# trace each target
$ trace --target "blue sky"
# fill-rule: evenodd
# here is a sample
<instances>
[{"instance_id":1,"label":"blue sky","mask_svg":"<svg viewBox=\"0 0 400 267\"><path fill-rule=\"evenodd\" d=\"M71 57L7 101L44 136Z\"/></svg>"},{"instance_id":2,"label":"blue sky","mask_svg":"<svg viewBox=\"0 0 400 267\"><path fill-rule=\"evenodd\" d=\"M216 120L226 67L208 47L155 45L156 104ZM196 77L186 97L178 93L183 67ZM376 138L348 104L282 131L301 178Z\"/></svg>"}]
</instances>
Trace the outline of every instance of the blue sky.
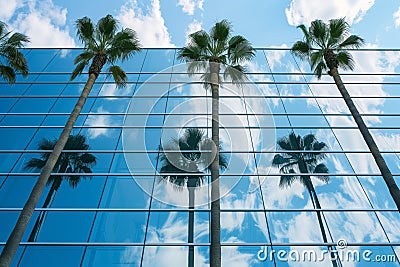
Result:
<instances>
[{"instance_id":1,"label":"blue sky","mask_svg":"<svg viewBox=\"0 0 400 267\"><path fill-rule=\"evenodd\" d=\"M98 0L0 0L0 20L9 24L11 29L27 34L31 39L30 47L79 47L80 43L75 37L74 20L87 15L95 21L107 14L115 16L123 26L136 30L144 47L179 47L185 44L187 34L203 28L207 30L218 20L227 19L232 22L235 33L244 35L257 47L289 47L302 36L296 25L309 22L317 18L325 20L346 16L353 32L366 40L366 47L387 48L400 48L400 1L388 0L251 0L243 1L221 0L148 0L144 1ZM267 236L264 213L223 213L223 242L284 242L320 241L315 218L309 213L267 213L268 218L274 223L271 229L272 238ZM391 77L389 73L400 72L400 52L364 52L353 52L356 63L355 73L382 73L377 76L345 76L345 82L364 82L347 86L352 96L373 96L365 99L354 99L361 113L389 114L398 112L397 99L372 98L375 96L399 96L398 90L383 81L398 81L399 77ZM316 180L314 184L323 208L370 208L369 200L377 208L393 208L394 204L387 194L376 194L377 191L387 192L384 183L371 177L337 176L327 185ZM313 208L306 189L299 183L284 191L279 188L278 176L265 179L259 191L250 191L245 179L221 200L222 208L243 208L262 209L262 205L274 208ZM340 213L327 213L327 220L335 240L345 237L350 242L388 241L382 230L383 225L393 243L399 240L400 221L397 213L361 213L357 216L344 212ZM119 131L99 126L122 125L123 116L95 115L101 113L125 112L128 99L113 99L112 96L133 94L133 86L117 92L115 86L108 84L91 92L112 98L89 100L84 111L94 113L79 122L86 126L96 126L86 131L92 149L113 149L117 146ZM93 241L126 241L126 231L132 233L130 241L141 241L144 234L139 230L146 214L129 218L131 225L123 214L115 213L96 220ZM132 207L147 208L149 198L130 180L121 177L107 182L106 195L100 207ZM171 213L152 216L148 237L149 242L186 242L186 213ZM54 207L82 205L97 207L104 177L99 180L86 181L73 191L65 182L55 201ZM267 51L268 65L263 53L259 51L255 60L246 64L250 72L287 72L310 71L307 63L298 66L288 51ZM379 173L370 155L351 153L345 154L328 154L327 163L331 173ZM335 114L348 113L348 109L339 98L293 99L288 98L284 101L289 113L296 112ZM318 129L315 133L319 139L327 143L330 150L368 150L358 131ZM336 86L309 83L309 86L279 85L280 94L285 96L296 95L339 96ZM69 112L71 101L58 100L53 109L51 100L46 98L41 105L33 105L30 99L23 99L11 112ZM329 116L322 121L292 116L293 126L327 126L354 126L353 120L345 116ZM236 248L226 249L223 256L232 262L228 266L255 266L257 247L251 252ZM373 132L379 147L387 151L400 151L400 135L398 129ZM143 72L159 71L171 62L174 53L152 50L146 58ZM129 171L122 156L118 155L111 165L111 155L100 154L95 172L103 173L108 171L124 173ZM150 261L163 256L166 267L170 262L185 259L186 251L180 247L171 252L168 248L161 248L157 254L151 249L147 250L145 260ZM90 234L77 231L80 237L66 236L75 231L73 224L68 232L50 226L41 240L48 241L68 239L79 241ZM181 203L188 198L174 193L173 188L160 184L154 194L169 203ZM76 51L55 58L52 68L57 71L70 72ZM39 71L53 55L53 51L29 55L31 71ZM196 242L208 242L208 218L196 217ZM364 119L369 126L398 126L398 120L389 121L383 117L375 116ZM24 180L9 179L2 190L13 192L23 183L26 196L32 185ZM61 90L57 84L37 84L28 94L60 92L51 90ZM268 173L270 160L263 160L264 165L248 163L245 173ZM45 129L29 141L29 149L33 149L42 137L55 137L58 131ZM244 137L235 132L231 141L232 145L243 145L236 150L250 150L250 145L244 141L248 133ZM11 116L5 125L33 125L37 123L30 117L25 117L19 121ZM3 193L10 201L1 200L0 204L7 206L22 205L22 197ZM125 261L136 259L141 252L128 248L119 255ZM386 157L395 174L400 172L397 154ZM25 134L26 140L19 139L22 145L12 149L24 149L33 132L17 129L20 135ZM275 98L269 103L273 113L283 113L282 104ZM202 86L183 88L194 95L205 95ZM81 85L70 84L64 94L78 94ZM278 95L274 86L259 86L268 95ZM205 252L196 256L198 266L206 266ZM271 82L270 75L253 76L254 81ZM62 125L59 116L52 121L49 115L44 124ZM298 81L298 76L285 75L278 78L290 82ZM18 84L6 91L15 96L15 89L25 89L24 84ZM264 106L252 103L256 113L265 113ZM92 217L75 221L91 227ZM205 111L184 105L185 113L195 111L200 113ZM16 144L3 137L3 149ZM288 129L277 131L276 137L286 136ZM3 168L11 168L12 160L4 160ZM137 172L142 173L148 169L137 163ZM133 62L143 62L144 56L139 53ZM109 255L98 253L96 260L103 260ZM286 121L276 119L276 125L287 126ZM155 202L152 207L163 208L163 202ZM129 70L135 72L140 64L133 64ZM159 139L153 139L154 145L149 149L156 149ZM331 82L331 77L323 76L322 82ZM65 75L54 78L68 80L69 76ZM135 108L143 108L143 105L130 105ZM227 102L226 106L241 106ZM203 201L197 192L198 203ZM13 130L8 136L13 136L17 131ZM41 252L34 255L43 258ZM57 217L61 222L65 217ZM315 78L308 77L312 83ZM300 134L310 133L305 130ZM238 113L246 112L238 109Z\"/></svg>"},{"instance_id":2,"label":"blue sky","mask_svg":"<svg viewBox=\"0 0 400 267\"><path fill-rule=\"evenodd\" d=\"M11 29L25 33L31 38L31 47L79 47L80 43L75 37L74 21L84 16L88 16L95 21L107 14L111 14L119 19L122 25L136 30L144 47L160 47L181 46L185 44L187 34L203 28L207 30L218 20L227 19L232 22L235 32L246 36L256 47L275 46L290 47L297 39L301 38L301 33L294 27L300 24L307 24L315 18L326 20L333 18L345 17L352 27L352 32L361 36L372 46L382 48L396 48L400 42L400 2L393 0L378 1L372 0L335 0L331 1L311 0L260 0L238 1L222 0L171 0L167 1L153 0L131 0L127 1L117 0L95 0L85 1L71 0L67 1L57 0L0 0L0 20L8 23Z\"/></svg>"}]
</instances>

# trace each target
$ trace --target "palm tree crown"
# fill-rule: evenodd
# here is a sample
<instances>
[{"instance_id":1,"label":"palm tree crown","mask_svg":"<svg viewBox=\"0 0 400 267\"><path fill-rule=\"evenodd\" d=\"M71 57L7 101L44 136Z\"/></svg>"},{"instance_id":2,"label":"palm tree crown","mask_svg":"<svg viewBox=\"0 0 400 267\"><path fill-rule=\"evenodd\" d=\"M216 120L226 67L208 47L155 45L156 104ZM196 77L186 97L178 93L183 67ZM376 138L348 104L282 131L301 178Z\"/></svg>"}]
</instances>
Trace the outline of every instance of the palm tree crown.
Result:
<instances>
[{"instance_id":1,"label":"palm tree crown","mask_svg":"<svg viewBox=\"0 0 400 267\"><path fill-rule=\"evenodd\" d=\"M234 83L242 80L245 76L239 75L244 72L244 68L241 64L253 58L255 54L255 52L249 41L241 35L232 36L232 26L227 20L223 20L216 23L211 29L209 33L203 30L198 31L189 35L189 41L187 45L178 51L178 58L189 62L189 73L194 73L200 70L204 70L208 67L206 62L220 63L230 67L224 70L224 78L230 77ZM202 76L209 82L208 77Z\"/></svg>"},{"instance_id":2,"label":"palm tree crown","mask_svg":"<svg viewBox=\"0 0 400 267\"><path fill-rule=\"evenodd\" d=\"M84 152L63 152L59 158L53 170L55 173L91 173L91 167L96 164L96 157L90 153ZM63 150L88 150L89 146L86 141L86 137L80 134L70 135L66 144ZM27 169L42 169L44 166L51 153L52 152L42 152L40 158L33 158L26 163L24 167ZM91 178L91 176L66 175L58 176L53 175L48 178L47 184L51 184L59 176L63 180L67 180L72 188L75 188L79 183L82 177L87 178ZM57 140L42 139L38 146L38 150L46 150L50 151L53 150Z\"/></svg>"},{"instance_id":3,"label":"palm tree crown","mask_svg":"<svg viewBox=\"0 0 400 267\"><path fill-rule=\"evenodd\" d=\"M171 174L161 176L162 179L180 187L186 186L189 187L199 187L204 181L204 171L211 171L212 153L203 151L212 151L212 140L206 137L203 131L197 128L186 128L183 136L178 139L172 139L169 145L159 148L162 152L159 158L162 163L160 170L160 173L169 173ZM220 169L223 170L227 168L228 164L228 160L224 154L219 154L219 159ZM194 173L199 173L199 175L190 175Z\"/></svg>"},{"instance_id":4,"label":"palm tree crown","mask_svg":"<svg viewBox=\"0 0 400 267\"><path fill-rule=\"evenodd\" d=\"M92 173L91 167L96 164L96 158L92 154L85 152L63 152L59 158L53 170L55 173ZM91 176L67 175L51 175L46 183L51 186L42 207L46 208L50 207L54 199L61 184L64 180L68 181L70 186L74 188L79 184L82 178L91 178ZM70 135L66 144L63 150L88 150L89 146L86 142L86 138L80 134ZM45 165L47 160L50 156L51 152L42 152L40 158L33 158L24 165L25 169L36 169L41 170ZM34 242L36 241L47 212L45 211L41 211L36 221L28 240L30 242ZM43 139L39 144L38 149L51 151L55 147L57 140Z\"/></svg>"},{"instance_id":5,"label":"palm tree crown","mask_svg":"<svg viewBox=\"0 0 400 267\"><path fill-rule=\"evenodd\" d=\"M26 59L19 49L24 47L24 43L29 42L29 38L25 35L20 33L13 33L7 30L7 26L4 22L0 22L0 76L11 84L16 81L16 72L20 72L25 78L28 74L28 67Z\"/></svg>"},{"instance_id":6,"label":"palm tree crown","mask_svg":"<svg viewBox=\"0 0 400 267\"><path fill-rule=\"evenodd\" d=\"M353 70L354 66L354 62L352 56L346 49L359 48L364 44L364 40L360 37L356 35L349 35L349 26L344 18L329 20L329 25L320 20L315 20L311 22L311 26L308 28L303 24L298 26L302 31L304 35L304 41L298 41L292 46L291 50L296 56L309 61L312 69L317 77L321 78L322 72L328 70L328 75L333 67Z\"/></svg>"},{"instance_id":7,"label":"palm tree crown","mask_svg":"<svg viewBox=\"0 0 400 267\"><path fill-rule=\"evenodd\" d=\"M287 174L294 174L292 175L285 175L280 177L280 187L290 187L294 181L298 180L307 187L309 186L309 176L300 176L295 174L299 171L302 173L328 173L328 169L325 164L319 162L327 156L323 151L328 147L324 142L319 142L313 134L309 134L302 137L292 132L286 137L280 138L277 143L279 148L288 151L275 155L272 162L273 166L276 166L280 168L280 172ZM328 176L318 175L317 178L326 183L330 181Z\"/></svg>"},{"instance_id":8,"label":"palm tree crown","mask_svg":"<svg viewBox=\"0 0 400 267\"><path fill-rule=\"evenodd\" d=\"M128 60L133 54L141 49L135 31L129 28L122 29L118 33L118 22L110 15L108 15L100 19L96 25L93 24L90 18L84 17L76 21L77 35L84 45L84 51L76 57L74 63L77 64L71 76L71 81L79 75L80 75L86 66L89 65L90 60L92 60L89 70L89 75L94 74L98 76L104 64L108 63L110 66L108 70L112 75L118 86L123 86L127 83L127 78L126 74L121 67L115 65L116 60Z\"/></svg>"},{"instance_id":9,"label":"palm tree crown","mask_svg":"<svg viewBox=\"0 0 400 267\"><path fill-rule=\"evenodd\" d=\"M281 173L290 174L288 175L282 175L279 184L281 188L285 188L291 186L294 181L298 180L306 187L313 205L316 209L316 213L323 241L327 244L328 240L323 221L321 211L320 212L321 206L310 176L309 174L317 173L322 174L329 172L325 164L319 162L327 156L323 151L328 147L324 142L319 142L313 134L309 134L302 137L292 132L286 137L283 137L278 140L277 144L280 149L287 151L280 154L275 155L271 165L279 167ZM332 259L332 266L335 267L340 266L340 260L333 246L328 245L328 248ZM325 183L329 183L329 177L324 175L318 175L317 178ZM299 172L298 171L304 175L295 175Z\"/></svg>"}]
</instances>

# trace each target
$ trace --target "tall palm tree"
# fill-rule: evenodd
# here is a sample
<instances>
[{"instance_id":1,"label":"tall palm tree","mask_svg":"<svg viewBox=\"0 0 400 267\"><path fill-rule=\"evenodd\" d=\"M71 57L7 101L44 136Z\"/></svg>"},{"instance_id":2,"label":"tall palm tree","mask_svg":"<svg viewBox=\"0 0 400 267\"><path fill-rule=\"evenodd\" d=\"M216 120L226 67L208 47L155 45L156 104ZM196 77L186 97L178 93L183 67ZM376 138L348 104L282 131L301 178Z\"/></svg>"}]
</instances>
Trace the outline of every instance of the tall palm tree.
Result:
<instances>
[{"instance_id":1,"label":"tall palm tree","mask_svg":"<svg viewBox=\"0 0 400 267\"><path fill-rule=\"evenodd\" d=\"M400 210L400 191L392 175L373 138L351 98L338 72L339 67L352 70L354 67L354 61L350 53L345 49L358 48L365 44L363 39L356 35L349 35L349 26L342 17L341 19L333 19L327 24L320 20L314 20L308 30L304 25L297 26L302 30L305 40L296 42L291 49L294 55L298 56L304 60L308 60L316 76L320 78L323 71L328 70L328 74L333 77L334 81L358 127L380 171L399 212Z\"/></svg>"},{"instance_id":2,"label":"tall palm tree","mask_svg":"<svg viewBox=\"0 0 400 267\"><path fill-rule=\"evenodd\" d=\"M223 75L224 78L229 78L233 82L237 84L245 79L243 63L253 58L255 54L254 50L249 41L240 35L232 36L232 26L227 20L223 20L214 24L209 33L203 30L198 31L189 35L189 41L187 45L178 51L178 58L184 60L189 63L188 68L189 74L201 71L205 72L203 76L205 88L211 88L212 96L212 140L215 145L216 155L219 155L219 87L222 77L220 76L221 68L225 68ZM220 217L219 162L219 157L215 156L211 166L211 179L212 183L211 190L211 231L210 264L211 267L221 267L220 222Z\"/></svg>"},{"instance_id":3,"label":"tall palm tree","mask_svg":"<svg viewBox=\"0 0 400 267\"><path fill-rule=\"evenodd\" d=\"M328 242L328 241L321 214L321 206L312 182L310 175L295 175L299 172L302 174L310 174L314 173L323 174L329 172L327 167L324 163L320 163L327 155L323 152L328 146L323 142L319 142L313 134L309 134L302 137L292 132L286 137L280 138L277 142L278 148L287 152L275 155L272 162L272 165L280 168L280 173L289 174L291 175L281 175L279 186L282 188L286 188L291 186L293 182L298 181L306 187L310 195L310 198L316 211L317 216L324 244ZM337 257L335 257L332 246L328 246L329 251L331 251L332 262L333 266L338 266ZM327 184L329 181L329 177L323 175L313 176Z\"/></svg>"},{"instance_id":4,"label":"tall palm tree","mask_svg":"<svg viewBox=\"0 0 400 267\"><path fill-rule=\"evenodd\" d=\"M76 121L91 90L104 65L109 64L108 72L112 75L118 87L125 86L127 81L126 73L119 66L115 65L116 61L129 59L134 53L140 50L140 45L135 32L128 28L118 31L118 23L110 14L99 20L95 26L87 16L76 21L77 33L78 38L83 42L84 46L83 52L75 58L76 68L72 71L71 80L72 80L82 73L86 66L90 64L89 71L89 77L79 98L52 152L47 160L35 185L2 252L0 259L0 267L9 266L39 199L65 145Z\"/></svg>"},{"instance_id":5,"label":"tall palm tree","mask_svg":"<svg viewBox=\"0 0 400 267\"><path fill-rule=\"evenodd\" d=\"M96 164L96 159L94 155L86 152L63 152L60 156L54 168L54 172L59 173L92 173L91 167ZM58 190L63 180L67 181L72 188L76 188L81 181L81 179L92 178L90 176L64 175L60 176L51 175L46 185L51 185L50 189L44 202L41 208L46 208L50 207L52 202L53 202ZM70 135L64 148L64 151L73 150L79 150L83 151L89 149L89 146L86 142L86 137L80 134ZM42 152L40 158L33 158L26 163L24 167L26 169L41 170L45 164L50 155L50 152ZM28 240L30 242L36 241L46 214L46 211L41 211L36 221ZM57 140L42 139L38 146L38 150L45 150L49 151L53 150Z\"/></svg>"},{"instance_id":6,"label":"tall palm tree","mask_svg":"<svg viewBox=\"0 0 400 267\"><path fill-rule=\"evenodd\" d=\"M194 242L194 216L195 188L200 186L204 183L205 177L204 171L211 171L211 152L206 152L206 150L211 151L212 145L212 140L206 137L203 131L197 128L187 128L185 131L183 136L178 139L172 139L172 144L159 148L162 153L159 158L162 164L160 169L160 173L170 173L161 176L162 180L172 183L177 189L181 189L183 187L187 187L189 195L189 201L188 205L189 209L188 228L188 243L190 244ZM194 267L194 246L189 244L188 257L188 267ZM224 154L219 154L219 168L223 171L228 165L227 159Z\"/></svg>"},{"instance_id":7,"label":"tall palm tree","mask_svg":"<svg viewBox=\"0 0 400 267\"><path fill-rule=\"evenodd\" d=\"M24 47L24 43L29 42L29 38L25 35L20 33L13 33L7 30L7 25L3 22L0 21L0 76L11 84L15 83L16 79L16 72L20 72L25 78L28 74L28 67L26 59L19 49Z\"/></svg>"}]
</instances>

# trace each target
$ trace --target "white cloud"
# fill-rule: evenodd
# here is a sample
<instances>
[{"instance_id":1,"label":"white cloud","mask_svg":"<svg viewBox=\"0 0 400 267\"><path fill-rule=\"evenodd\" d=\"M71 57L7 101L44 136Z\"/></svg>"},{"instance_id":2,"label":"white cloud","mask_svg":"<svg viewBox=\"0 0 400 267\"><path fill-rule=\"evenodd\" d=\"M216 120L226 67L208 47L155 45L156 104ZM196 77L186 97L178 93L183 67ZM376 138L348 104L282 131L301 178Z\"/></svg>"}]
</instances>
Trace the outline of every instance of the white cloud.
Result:
<instances>
[{"instance_id":1,"label":"white cloud","mask_svg":"<svg viewBox=\"0 0 400 267\"><path fill-rule=\"evenodd\" d=\"M400 6L398 9L393 15L395 26L398 27L400 26Z\"/></svg>"},{"instance_id":2,"label":"white cloud","mask_svg":"<svg viewBox=\"0 0 400 267\"><path fill-rule=\"evenodd\" d=\"M114 84L104 84L99 94L101 96L123 96L132 95L133 88L133 84L129 84L123 88L116 88L118 87ZM119 99L117 98L107 98L107 100L113 101Z\"/></svg>"},{"instance_id":3,"label":"white cloud","mask_svg":"<svg viewBox=\"0 0 400 267\"><path fill-rule=\"evenodd\" d=\"M290 25L296 26L300 24L309 25L312 20L321 19L325 21L336 18L345 17L350 24L359 22L370 8L374 5L374 0L336 0L326 1L322 4L320 0L292 0L289 7L285 9L287 20Z\"/></svg>"},{"instance_id":4,"label":"white cloud","mask_svg":"<svg viewBox=\"0 0 400 267\"><path fill-rule=\"evenodd\" d=\"M0 7L1 5L0 14L0 21L8 21L14 14L17 9L23 6L23 4L22 0L0 0Z\"/></svg>"},{"instance_id":5,"label":"white cloud","mask_svg":"<svg viewBox=\"0 0 400 267\"><path fill-rule=\"evenodd\" d=\"M87 117L86 124L89 126L108 126L112 125L110 116L102 115L90 115ZM90 128L88 131L89 138L93 139L98 137L102 135L107 136L109 136L109 128ZM108 113L102 108L104 107L101 107L97 109L97 113Z\"/></svg>"},{"instance_id":6,"label":"white cloud","mask_svg":"<svg viewBox=\"0 0 400 267\"><path fill-rule=\"evenodd\" d=\"M12 26L12 27L25 34L30 37L31 42L26 46L33 47L76 47L74 40L69 33L69 29L66 25L67 10L56 5L50 0L44 1L30 1L22 6L18 1L16 7L27 9L26 12L20 12L14 21L9 22Z\"/></svg>"},{"instance_id":7,"label":"white cloud","mask_svg":"<svg viewBox=\"0 0 400 267\"><path fill-rule=\"evenodd\" d=\"M203 4L204 0L179 0L178 5L178 6L182 6L182 11L187 14L189 15L193 15L196 7L200 9L203 9Z\"/></svg>"},{"instance_id":8,"label":"white cloud","mask_svg":"<svg viewBox=\"0 0 400 267\"><path fill-rule=\"evenodd\" d=\"M163 17L162 17L159 0L153 0L150 8L147 14L142 9L138 7L137 1L132 0L128 2L128 3L121 7L120 13L117 17L121 23L124 27L128 27L136 31L139 39L143 47L174 47L175 45L171 43L170 36Z\"/></svg>"},{"instance_id":9,"label":"white cloud","mask_svg":"<svg viewBox=\"0 0 400 267\"><path fill-rule=\"evenodd\" d=\"M184 247L184 242L187 242L188 236L188 225L183 216L176 213L170 213L166 219L162 219L161 215L160 218L161 222L157 222L157 225L150 225L148 232L147 242L152 243L182 243L182 246L169 247L165 246L155 247L150 247L146 248L144 260L144 266L155 266L164 267L171 266L172 262L176 266L187 266L188 254L187 248ZM133 262L137 257L137 251L131 248L127 248L121 256L121 262ZM206 266L206 257L200 253L199 247L195 247L195 266ZM202 227L207 226L205 222L196 222L196 234L197 232L197 226L199 225Z\"/></svg>"},{"instance_id":10,"label":"white cloud","mask_svg":"<svg viewBox=\"0 0 400 267\"><path fill-rule=\"evenodd\" d=\"M196 20L193 20L193 22L191 22L188 26L186 33L186 45L188 42L188 36L193 33L201 30L202 28L202 24Z\"/></svg>"},{"instance_id":11,"label":"white cloud","mask_svg":"<svg viewBox=\"0 0 400 267\"><path fill-rule=\"evenodd\" d=\"M283 65L282 58L287 55L288 51L284 50L267 50L265 52L268 59L269 67L273 70L274 70L276 66L281 66ZM285 44L283 44L279 46L271 46L274 48L287 48L289 47Z\"/></svg>"}]
</instances>

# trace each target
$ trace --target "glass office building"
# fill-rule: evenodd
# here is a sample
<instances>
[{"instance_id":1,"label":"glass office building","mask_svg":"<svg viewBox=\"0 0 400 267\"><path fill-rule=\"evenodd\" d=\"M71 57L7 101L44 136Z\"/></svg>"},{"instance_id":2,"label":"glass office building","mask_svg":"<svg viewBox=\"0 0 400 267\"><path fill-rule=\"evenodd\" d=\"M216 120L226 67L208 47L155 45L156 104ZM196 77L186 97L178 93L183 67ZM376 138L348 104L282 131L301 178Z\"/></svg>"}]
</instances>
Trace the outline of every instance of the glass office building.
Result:
<instances>
[{"instance_id":1,"label":"glass office building","mask_svg":"<svg viewBox=\"0 0 400 267\"><path fill-rule=\"evenodd\" d=\"M221 171L221 234L223 266L336 266L399 266L400 250L400 216L372 156L331 77L325 74L319 81L313 76L307 63L294 58L288 49L259 48L254 60L246 65L249 80L241 86L234 86L228 81L220 86L220 134L222 153L228 162L226 170ZM130 80L125 88L116 88L111 76L105 73L99 75L72 133L84 135L89 148L73 150L69 153L88 153L96 157L96 164L90 165L91 173L53 174L62 178L57 191L48 183L11 266L189 266L188 257L189 248L194 246L194 267L209 266L210 224L210 173L204 170L202 184L195 191L194 224L189 226L189 189L169 182L161 175L163 148L183 135L186 128L200 128L205 136L211 137L211 93L203 88L200 75L187 75L185 66L176 59L176 49L144 49L122 65ZM73 59L80 53L80 49L25 49L31 74L26 78L18 77L15 85L0 82L0 250L4 245L41 170L27 167L28 162L47 154L39 145L45 140L52 141L58 137L87 80L85 73L72 82L69 75L74 68ZM355 72L341 71L343 80L395 178L400 175L400 89L399 51L369 50L352 51L357 65ZM272 166L273 156L287 152L276 143L293 132L302 137L314 135L317 141L326 143L321 161L328 169L326 174L312 174L311 179L321 208L318 212L307 188L298 179L284 188L279 182L290 176L280 173L279 168ZM188 241L191 226L193 230L193 243ZM330 256L338 258L332 264Z\"/></svg>"}]
</instances>

